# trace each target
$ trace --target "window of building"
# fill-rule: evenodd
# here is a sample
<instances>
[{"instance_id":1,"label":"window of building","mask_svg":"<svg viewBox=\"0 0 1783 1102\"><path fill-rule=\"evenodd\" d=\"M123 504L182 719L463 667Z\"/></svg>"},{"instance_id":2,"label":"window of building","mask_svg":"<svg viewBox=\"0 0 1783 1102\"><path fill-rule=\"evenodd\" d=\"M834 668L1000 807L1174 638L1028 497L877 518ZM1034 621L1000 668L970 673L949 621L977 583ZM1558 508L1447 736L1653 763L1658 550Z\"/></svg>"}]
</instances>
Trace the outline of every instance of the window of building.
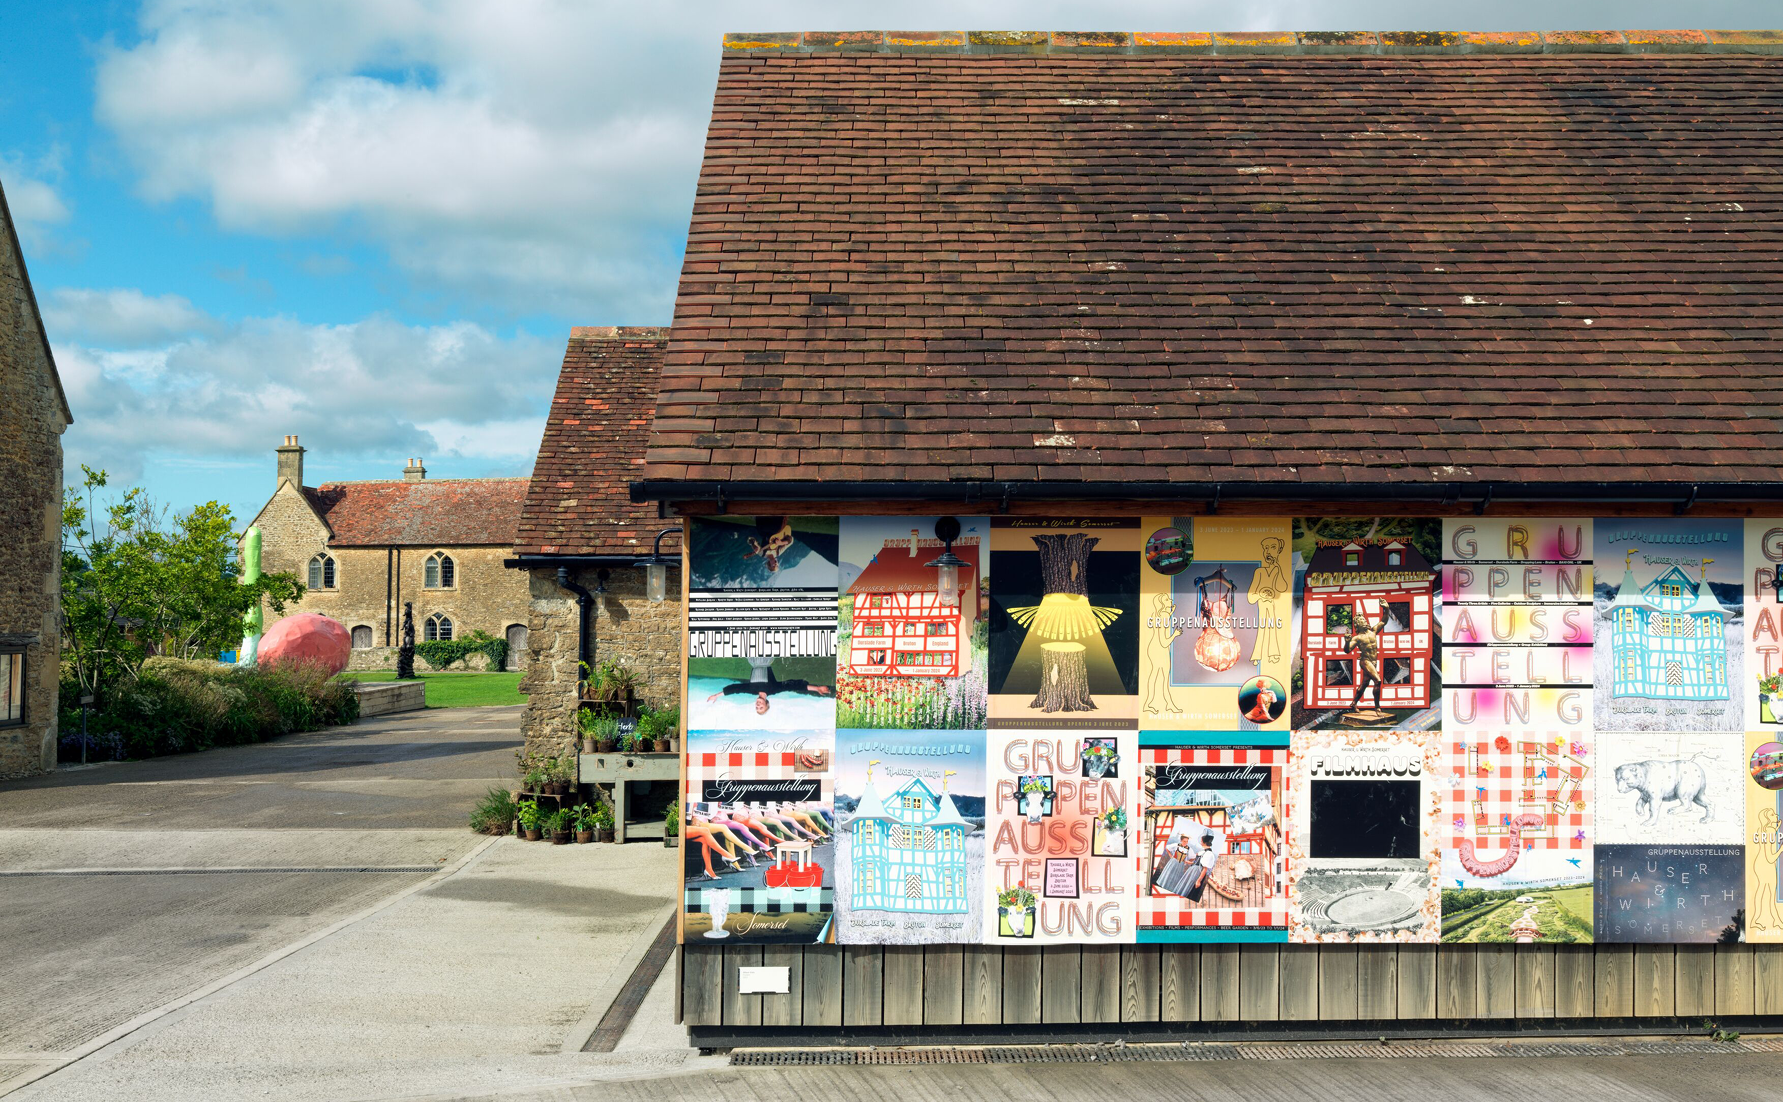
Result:
<instances>
[{"instance_id":1,"label":"window of building","mask_svg":"<svg viewBox=\"0 0 1783 1102\"><path fill-rule=\"evenodd\" d=\"M374 644L373 628L366 625L358 625L353 628L351 634L351 646L355 649L364 649L371 648Z\"/></svg>"},{"instance_id":2,"label":"window of building","mask_svg":"<svg viewBox=\"0 0 1783 1102\"><path fill-rule=\"evenodd\" d=\"M426 561L424 571L424 584L426 588L455 588L455 565L453 559L444 552L435 552Z\"/></svg>"},{"instance_id":3,"label":"window of building","mask_svg":"<svg viewBox=\"0 0 1783 1102\"><path fill-rule=\"evenodd\" d=\"M308 569L308 589L336 589L336 566L331 556L325 553L315 555L310 561Z\"/></svg>"},{"instance_id":4,"label":"window of building","mask_svg":"<svg viewBox=\"0 0 1783 1102\"><path fill-rule=\"evenodd\" d=\"M1360 551L1346 551L1344 554L1344 562L1346 566L1355 567L1360 565Z\"/></svg>"},{"instance_id":5,"label":"window of building","mask_svg":"<svg viewBox=\"0 0 1783 1102\"><path fill-rule=\"evenodd\" d=\"M1384 604L1385 620L1381 630L1385 633L1404 632L1411 629L1411 606L1409 601L1389 601Z\"/></svg>"},{"instance_id":6,"label":"window of building","mask_svg":"<svg viewBox=\"0 0 1783 1102\"><path fill-rule=\"evenodd\" d=\"M1665 681L1668 686L1677 687L1682 686L1683 682L1682 668L1680 662L1667 662L1665 672Z\"/></svg>"},{"instance_id":7,"label":"window of building","mask_svg":"<svg viewBox=\"0 0 1783 1102\"><path fill-rule=\"evenodd\" d=\"M863 894L873 894L877 892L878 866L877 862L868 862L862 865L859 875L860 881L860 889Z\"/></svg>"},{"instance_id":8,"label":"window of building","mask_svg":"<svg viewBox=\"0 0 1783 1102\"><path fill-rule=\"evenodd\" d=\"M1328 686L1349 686L1354 684L1354 678L1351 660L1343 659L1327 659L1325 663L1325 681Z\"/></svg>"},{"instance_id":9,"label":"window of building","mask_svg":"<svg viewBox=\"0 0 1783 1102\"><path fill-rule=\"evenodd\" d=\"M450 641L453 637L453 623L444 613L434 613L426 619L424 626L424 637L426 641Z\"/></svg>"},{"instance_id":10,"label":"window of building","mask_svg":"<svg viewBox=\"0 0 1783 1102\"><path fill-rule=\"evenodd\" d=\"M24 722L23 706L25 654L16 652L0 652L0 726L18 725Z\"/></svg>"},{"instance_id":11,"label":"window of building","mask_svg":"<svg viewBox=\"0 0 1783 1102\"><path fill-rule=\"evenodd\" d=\"M1353 626L1354 618L1354 608L1348 604L1332 604L1327 607L1325 614L1325 631L1332 634L1336 634Z\"/></svg>"},{"instance_id":12,"label":"window of building","mask_svg":"<svg viewBox=\"0 0 1783 1102\"><path fill-rule=\"evenodd\" d=\"M1398 566L1402 565L1402 552L1397 550L1389 550L1386 555L1387 566Z\"/></svg>"},{"instance_id":13,"label":"window of building","mask_svg":"<svg viewBox=\"0 0 1783 1102\"><path fill-rule=\"evenodd\" d=\"M871 844L875 841L876 823L869 820L860 823L857 829L859 841L863 844Z\"/></svg>"}]
</instances>

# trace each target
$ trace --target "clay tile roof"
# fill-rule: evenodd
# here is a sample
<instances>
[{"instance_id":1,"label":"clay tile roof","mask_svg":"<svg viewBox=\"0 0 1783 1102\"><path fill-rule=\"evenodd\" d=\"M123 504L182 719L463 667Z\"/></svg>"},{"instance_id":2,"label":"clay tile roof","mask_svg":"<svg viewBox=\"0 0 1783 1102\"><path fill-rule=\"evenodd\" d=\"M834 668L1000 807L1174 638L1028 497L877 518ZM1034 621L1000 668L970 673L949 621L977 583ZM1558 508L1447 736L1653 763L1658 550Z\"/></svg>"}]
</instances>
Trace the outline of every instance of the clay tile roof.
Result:
<instances>
[{"instance_id":1,"label":"clay tile roof","mask_svg":"<svg viewBox=\"0 0 1783 1102\"><path fill-rule=\"evenodd\" d=\"M503 546L513 543L527 483L526 479L429 479L418 481L364 481L329 483L303 489L308 500L332 531L330 546Z\"/></svg>"},{"instance_id":2,"label":"clay tile roof","mask_svg":"<svg viewBox=\"0 0 1783 1102\"><path fill-rule=\"evenodd\" d=\"M668 329L648 327L578 327L572 330L520 522L515 551L524 554L649 554L655 534L664 527L653 504L633 504L627 486L639 476L653 419L659 371Z\"/></svg>"},{"instance_id":3,"label":"clay tile roof","mask_svg":"<svg viewBox=\"0 0 1783 1102\"><path fill-rule=\"evenodd\" d=\"M676 482L792 480L1393 483L1489 480L1771 482L1783 456L1783 146L1783 36L1775 32L1607 31L1554 33L1330 32L1273 35L978 32L733 35L725 43L642 492L671 497Z\"/></svg>"}]
</instances>

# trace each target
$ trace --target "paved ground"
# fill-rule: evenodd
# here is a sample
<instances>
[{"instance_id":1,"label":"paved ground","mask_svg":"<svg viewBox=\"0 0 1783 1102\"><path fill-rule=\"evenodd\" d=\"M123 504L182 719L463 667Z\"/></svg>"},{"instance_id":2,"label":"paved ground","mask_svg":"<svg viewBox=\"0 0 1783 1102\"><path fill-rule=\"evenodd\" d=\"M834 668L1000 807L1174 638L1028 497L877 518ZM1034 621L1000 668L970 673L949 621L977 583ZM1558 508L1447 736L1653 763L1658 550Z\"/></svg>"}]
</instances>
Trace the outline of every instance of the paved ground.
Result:
<instances>
[{"instance_id":1,"label":"paved ground","mask_svg":"<svg viewBox=\"0 0 1783 1102\"><path fill-rule=\"evenodd\" d=\"M201 754L75 770L0 787L0 992L0 1091L131 1021L413 887L466 857L484 840L465 829L467 809L489 787L511 779L518 736L519 708L437 710L378 718L345 728ZM484 911L495 915L507 905L488 902L509 889L560 912L583 907L617 922L631 911L608 908L549 881L576 861L544 861L553 847L532 847L537 869L505 860L478 867L478 875L435 886L443 893L483 891ZM337 985L365 975L345 972L332 981Z\"/></svg>"}]
</instances>

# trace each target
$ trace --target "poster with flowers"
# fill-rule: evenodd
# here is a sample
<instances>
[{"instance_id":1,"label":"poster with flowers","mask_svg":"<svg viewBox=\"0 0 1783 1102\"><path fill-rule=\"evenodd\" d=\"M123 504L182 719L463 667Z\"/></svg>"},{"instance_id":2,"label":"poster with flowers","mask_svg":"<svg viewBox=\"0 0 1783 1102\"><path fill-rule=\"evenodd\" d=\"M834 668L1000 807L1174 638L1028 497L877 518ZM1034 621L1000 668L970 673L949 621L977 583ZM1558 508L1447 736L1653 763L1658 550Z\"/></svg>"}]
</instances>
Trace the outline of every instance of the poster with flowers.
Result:
<instances>
[{"instance_id":1,"label":"poster with flowers","mask_svg":"<svg viewBox=\"0 0 1783 1102\"><path fill-rule=\"evenodd\" d=\"M1293 567L1290 548L1292 523L1289 519L1204 517L1188 518L1153 517L1144 519L1141 578L1140 729L1188 732L1272 732L1271 741L1286 745L1292 646Z\"/></svg>"},{"instance_id":2,"label":"poster with flowers","mask_svg":"<svg viewBox=\"0 0 1783 1102\"><path fill-rule=\"evenodd\" d=\"M986 858L983 914L984 942L997 944L1130 943L1135 940L1133 918L1133 854L1134 731L1102 731L1078 737L1048 730L993 730L988 733L988 795L985 808Z\"/></svg>"},{"instance_id":3,"label":"poster with flowers","mask_svg":"<svg viewBox=\"0 0 1783 1102\"><path fill-rule=\"evenodd\" d=\"M982 517L850 517L840 518L840 600L836 693L836 726L842 729L901 730L980 730L986 725L987 592L983 568L988 522Z\"/></svg>"},{"instance_id":4,"label":"poster with flowers","mask_svg":"<svg viewBox=\"0 0 1783 1102\"><path fill-rule=\"evenodd\" d=\"M1745 609L1743 632L1745 639L1745 671L1743 682L1745 725L1748 731L1783 732L1783 588L1777 584L1783 575L1783 519L1749 519L1744 523Z\"/></svg>"}]
</instances>

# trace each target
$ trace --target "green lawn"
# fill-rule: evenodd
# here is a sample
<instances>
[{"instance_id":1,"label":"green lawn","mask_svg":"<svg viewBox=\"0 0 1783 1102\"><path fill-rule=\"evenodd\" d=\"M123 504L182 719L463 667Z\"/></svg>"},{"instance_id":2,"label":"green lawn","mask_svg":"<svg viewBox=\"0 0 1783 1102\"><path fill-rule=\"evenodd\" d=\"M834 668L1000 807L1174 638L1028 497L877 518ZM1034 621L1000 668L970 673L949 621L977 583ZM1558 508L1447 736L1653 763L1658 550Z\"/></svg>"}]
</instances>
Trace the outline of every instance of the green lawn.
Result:
<instances>
[{"instance_id":1,"label":"green lawn","mask_svg":"<svg viewBox=\"0 0 1783 1102\"><path fill-rule=\"evenodd\" d=\"M426 704L431 708L443 708L525 704L526 696L519 691L520 672L494 672L454 671L446 672L418 671L420 679L425 683ZM395 680L395 672L391 670L348 671L342 678L372 682Z\"/></svg>"}]
</instances>

